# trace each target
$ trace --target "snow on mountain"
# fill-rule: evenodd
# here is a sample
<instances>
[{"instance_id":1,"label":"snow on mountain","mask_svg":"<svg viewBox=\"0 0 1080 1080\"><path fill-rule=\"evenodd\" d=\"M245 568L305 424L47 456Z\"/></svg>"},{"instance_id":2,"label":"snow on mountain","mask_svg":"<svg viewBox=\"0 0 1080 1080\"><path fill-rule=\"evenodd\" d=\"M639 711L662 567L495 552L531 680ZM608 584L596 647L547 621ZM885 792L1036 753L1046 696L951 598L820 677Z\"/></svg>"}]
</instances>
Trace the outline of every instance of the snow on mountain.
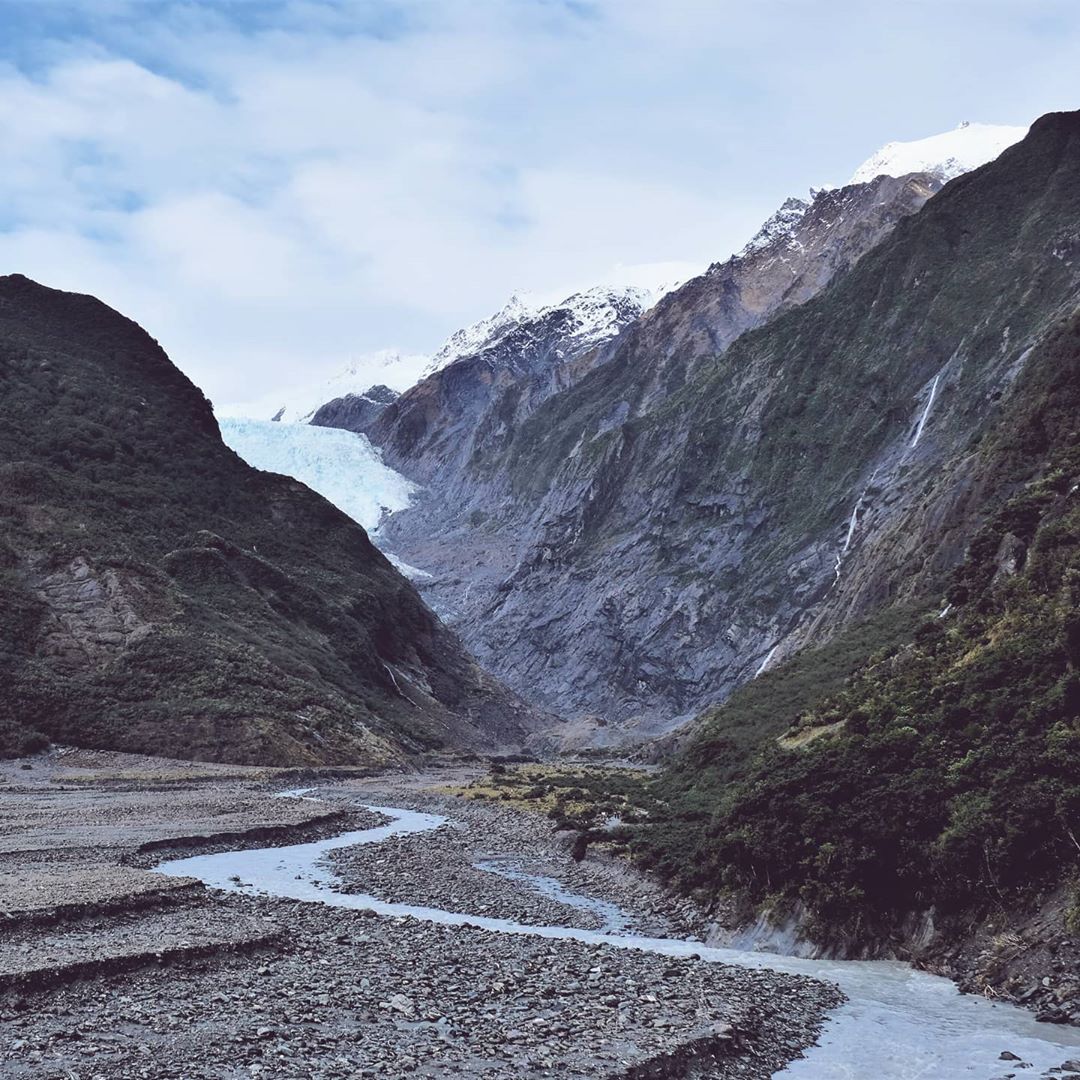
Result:
<instances>
[{"instance_id":1,"label":"snow on mountain","mask_svg":"<svg viewBox=\"0 0 1080 1080\"><path fill-rule=\"evenodd\" d=\"M576 325L573 334L576 349L584 348L601 342L615 335L626 323L628 314L640 315L653 306L662 294L655 291L636 287L617 289L598 287L580 292L570 297L557 307L567 310L573 318Z\"/></svg>"},{"instance_id":2,"label":"snow on mountain","mask_svg":"<svg viewBox=\"0 0 1080 1080\"><path fill-rule=\"evenodd\" d=\"M766 221L755 235L746 245L739 254L745 257L772 245L778 241L791 239L810 207L810 202L794 197L789 197L773 215Z\"/></svg>"},{"instance_id":3,"label":"snow on mountain","mask_svg":"<svg viewBox=\"0 0 1080 1080\"><path fill-rule=\"evenodd\" d=\"M930 173L946 181L991 161L1027 134L1027 128L1021 127L972 123L964 121L955 130L918 140L888 143L868 159L856 170L849 183L865 183L882 174L898 177L918 172Z\"/></svg>"},{"instance_id":4,"label":"snow on mountain","mask_svg":"<svg viewBox=\"0 0 1080 1080\"><path fill-rule=\"evenodd\" d=\"M865 161L856 171L848 184L868 183L881 175L900 177L916 173L928 173L946 182L991 160L1026 135L1027 128L962 122L955 130L918 140L890 142ZM811 188L809 201L797 197L788 198L738 254L744 258L780 243L789 244L819 194L833 189L830 184L819 188Z\"/></svg>"},{"instance_id":5,"label":"snow on mountain","mask_svg":"<svg viewBox=\"0 0 1080 1080\"><path fill-rule=\"evenodd\" d=\"M405 354L389 349L363 356L329 379L316 384L306 384L243 401L214 407L216 415L220 418L251 418L293 423L308 423L321 405L350 394L361 395L379 383L401 393L419 381L461 359L497 344L501 339L525 322L540 320L551 312L568 311L576 323L575 347L588 347L616 334L622 325L629 305L642 314L666 293L680 286L682 280L670 280L660 286L600 286L580 291L556 303L541 303L522 293L515 293L503 307L493 315L454 332L434 354ZM680 264L660 264L667 271L686 269Z\"/></svg>"},{"instance_id":6,"label":"snow on mountain","mask_svg":"<svg viewBox=\"0 0 1080 1080\"><path fill-rule=\"evenodd\" d=\"M455 332L428 361L421 375L425 377L449 365L461 357L475 353L498 338L509 329L535 314L538 309L519 293L515 293L504 307L493 315Z\"/></svg>"},{"instance_id":7,"label":"snow on mountain","mask_svg":"<svg viewBox=\"0 0 1080 1080\"><path fill-rule=\"evenodd\" d=\"M413 385L422 375L431 357L415 354L405 354L392 350L383 350L362 357L349 363L342 371L317 384L304 384L288 390L273 392L245 402L233 403L214 408L217 417L251 418L306 423L320 406L328 401L350 394L361 394L379 383L401 392Z\"/></svg>"},{"instance_id":8,"label":"snow on mountain","mask_svg":"<svg viewBox=\"0 0 1080 1080\"><path fill-rule=\"evenodd\" d=\"M256 468L293 477L319 493L371 533L374 541L378 541L377 528L384 515L408 507L417 486L384 464L381 455L364 436L343 430L292 423L279 423L266 419L225 418L218 418L223 440L246 462ZM393 564L407 576L427 576L384 551Z\"/></svg>"},{"instance_id":9,"label":"snow on mountain","mask_svg":"<svg viewBox=\"0 0 1080 1080\"><path fill-rule=\"evenodd\" d=\"M665 292L677 287L676 283L657 290L633 286L617 287L598 286L580 291L556 303L540 304L519 293L514 294L506 305L492 316L454 333L432 357L424 372L426 377L465 357L496 347L507 336L526 324L543 324L550 314L568 314L573 324L568 336L570 349L576 352L613 337L629 319L647 311Z\"/></svg>"}]
</instances>

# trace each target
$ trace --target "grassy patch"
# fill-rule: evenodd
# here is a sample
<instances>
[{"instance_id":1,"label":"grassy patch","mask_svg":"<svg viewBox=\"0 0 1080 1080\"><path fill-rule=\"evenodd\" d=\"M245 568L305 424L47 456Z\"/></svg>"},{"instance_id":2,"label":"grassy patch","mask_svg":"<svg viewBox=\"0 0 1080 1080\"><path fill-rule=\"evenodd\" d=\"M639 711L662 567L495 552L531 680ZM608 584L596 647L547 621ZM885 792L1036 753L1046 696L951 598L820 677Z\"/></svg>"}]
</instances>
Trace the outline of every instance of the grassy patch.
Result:
<instances>
[{"instance_id":1,"label":"grassy patch","mask_svg":"<svg viewBox=\"0 0 1080 1080\"><path fill-rule=\"evenodd\" d=\"M598 765L559 765L525 764L512 766L494 765L486 777L461 787L445 787L438 790L468 799L496 801L521 809L547 816L560 828L597 829L613 817L625 822L644 821L657 809L654 775L639 770Z\"/></svg>"}]
</instances>

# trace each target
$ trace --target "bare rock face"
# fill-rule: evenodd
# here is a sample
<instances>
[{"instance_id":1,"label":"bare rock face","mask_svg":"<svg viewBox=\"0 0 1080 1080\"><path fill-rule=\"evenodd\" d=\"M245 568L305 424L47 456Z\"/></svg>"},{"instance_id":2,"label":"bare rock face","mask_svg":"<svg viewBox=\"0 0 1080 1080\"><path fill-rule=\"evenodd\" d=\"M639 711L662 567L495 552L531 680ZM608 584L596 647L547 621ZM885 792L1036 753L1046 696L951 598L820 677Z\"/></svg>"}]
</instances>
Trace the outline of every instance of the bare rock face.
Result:
<instances>
[{"instance_id":1,"label":"bare rock face","mask_svg":"<svg viewBox=\"0 0 1080 1080\"><path fill-rule=\"evenodd\" d=\"M681 389L701 365L714 361L742 334L813 298L838 274L847 270L888 235L899 221L918 211L943 184L928 173L898 178L882 175L870 182L814 192L810 202L790 198L739 254L714 266L661 300L653 311L636 323L622 347L627 359L627 373L611 377L617 381L630 416L649 409Z\"/></svg>"},{"instance_id":2,"label":"bare rock face","mask_svg":"<svg viewBox=\"0 0 1080 1080\"><path fill-rule=\"evenodd\" d=\"M848 622L904 598L933 595L998 489L975 452L1047 330L1077 298L1080 269L1075 223L1080 217L1080 143L1075 115L1065 114L1037 123L1026 140L929 199L939 182L931 176L888 178L819 194L807 205L789 205L746 250L674 292L624 330L580 379L514 422L488 453L438 455L439 400L428 397L421 438L394 444L393 465L409 475L412 444L424 460L412 475L432 482L414 510L393 516L383 530L403 559L432 573L424 595L461 632L480 660L522 693L565 716L599 715L618 726L634 722L655 728L693 714L807 642L822 641Z\"/></svg>"},{"instance_id":3,"label":"bare rock face","mask_svg":"<svg viewBox=\"0 0 1080 1080\"><path fill-rule=\"evenodd\" d=\"M1001 542L995 557L995 571L992 583L996 585L1013 577L1019 572L1023 565L1026 553L1026 545L1012 533L1006 533Z\"/></svg>"},{"instance_id":4,"label":"bare rock face","mask_svg":"<svg viewBox=\"0 0 1080 1080\"><path fill-rule=\"evenodd\" d=\"M589 722L588 729L616 742L640 732L663 730L689 705L647 695L657 710L648 719L612 706L610 655L565 680L558 673L562 631L590 641L618 642L629 618L659 625L673 617L671 592L657 600L648 582L639 589L619 557L633 541L626 535L611 552L613 572L608 585L595 590L566 565L560 523L596 515L608 467L602 458L591 459L578 480L547 485L551 461L581 459L584 445L611 431L620 437L632 420L666 401L742 334L810 298L880 242L901 219L917 211L942 184L931 176L915 175L815 193L811 201L789 200L739 255L714 266L625 324L617 338L579 354L565 348L559 333L566 316L504 337L495 364L489 350L461 360L403 395L368 432L396 469L428 485L415 508L393 516L382 528L402 557L433 574L421 584L426 596L519 690L569 715L596 714L629 724L602 731ZM618 698L633 701L671 667L672 657L619 676ZM515 491L501 471L513 458L545 460L537 483ZM716 658L680 654L686 680L700 680ZM552 447L551 434L526 421L544 403L562 443ZM679 609L694 611L696 587L678 597ZM502 629L492 635L487 624L493 619Z\"/></svg>"},{"instance_id":5,"label":"bare rock face","mask_svg":"<svg viewBox=\"0 0 1080 1080\"><path fill-rule=\"evenodd\" d=\"M397 392L384 385L375 385L362 394L348 394L325 403L316 410L310 421L313 426L333 427L360 433L367 433L377 419L399 396Z\"/></svg>"},{"instance_id":6,"label":"bare rock face","mask_svg":"<svg viewBox=\"0 0 1080 1080\"><path fill-rule=\"evenodd\" d=\"M38 577L33 583L33 591L48 610L37 647L40 655L53 658L60 667L77 670L83 666L101 664L142 640L151 632L152 624L138 609L140 598L145 605L147 589L130 576L126 582L115 568L96 573L84 556L77 556L67 565Z\"/></svg>"},{"instance_id":7,"label":"bare rock face","mask_svg":"<svg viewBox=\"0 0 1080 1080\"><path fill-rule=\"evenodd\" d=\"M492 459L509 445L518 426L544 401L579 380L606 356L606 351L624 328L641 315L650 298L643 291L596 289L572 296L562 303L531 312L518 304L512 317L495 321L490 331L471 342L471 351L460 351L462 343L457 341L456 359L435 371L396 400L366 429L373 442L383 449L387 462L413 479L425 482L438 478L439 489L445 492L451 478Z\"/></svg>"}]
</instances>

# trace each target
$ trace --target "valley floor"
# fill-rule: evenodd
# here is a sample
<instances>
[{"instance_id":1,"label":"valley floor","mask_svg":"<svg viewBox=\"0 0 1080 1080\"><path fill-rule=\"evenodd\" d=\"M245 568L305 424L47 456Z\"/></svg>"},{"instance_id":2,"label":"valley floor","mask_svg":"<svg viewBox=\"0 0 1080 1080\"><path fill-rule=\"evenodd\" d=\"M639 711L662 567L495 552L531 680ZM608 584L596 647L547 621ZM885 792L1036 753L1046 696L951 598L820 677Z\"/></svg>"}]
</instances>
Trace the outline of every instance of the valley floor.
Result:
<instances>
[{"instance_id":1,"label":"valley floor","mask_svg":"<svg viewBox=\"0 0 1080 1080\"><path fill-rule=\"evenodd\" d=\"M688 934L680 911L646 881L600 859L574 863L545 818L454 798L436 789L470 779L467 769L422 776L309 780L273 770L198 765L71 750L0 767L0 1075L13 1078L305 1077L768 1077L816 1039L826 1012L841 1000L835 987L800 975L726 966L690 956L666 958L598 943L499 933L282 899L208 890L197 880L153 873L156 861L197 852L293 844L368 827L386 818L361 807L374 804L439 812L449 821L433 834L395 836L381 843L336 851L331 862L346 891L523 923L664 936ZM318 782L319 801L274 794Z\"/></svg>"}]
</instances>

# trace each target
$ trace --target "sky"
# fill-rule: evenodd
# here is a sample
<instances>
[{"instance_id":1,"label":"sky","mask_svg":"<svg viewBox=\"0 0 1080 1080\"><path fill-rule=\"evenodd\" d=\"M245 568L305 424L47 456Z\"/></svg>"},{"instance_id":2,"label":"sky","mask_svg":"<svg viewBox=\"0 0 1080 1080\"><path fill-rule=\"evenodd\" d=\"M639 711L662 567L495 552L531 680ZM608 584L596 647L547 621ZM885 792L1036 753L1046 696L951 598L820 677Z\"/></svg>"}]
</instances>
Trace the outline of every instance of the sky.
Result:
<instances>
[{"instance_id":1,"label":"sky","mask_svg":"<svg viewBox=\"0 0 1080 1080\"><path fill-rule=\"evenodd\" d=\"M0 272L22 272L48 285L94 294L141 323L216 403L326 377L375 349L431 352L455 329L498 310L515 290L553 299L592 284L649 283L681 277L737 250L786 196L843 180L883 143L947 131L963 120L1026 125L1044 112L1080 106L1080 3L1071 0L118 0L0 0Z\"/></svg>"}]
</instances>

